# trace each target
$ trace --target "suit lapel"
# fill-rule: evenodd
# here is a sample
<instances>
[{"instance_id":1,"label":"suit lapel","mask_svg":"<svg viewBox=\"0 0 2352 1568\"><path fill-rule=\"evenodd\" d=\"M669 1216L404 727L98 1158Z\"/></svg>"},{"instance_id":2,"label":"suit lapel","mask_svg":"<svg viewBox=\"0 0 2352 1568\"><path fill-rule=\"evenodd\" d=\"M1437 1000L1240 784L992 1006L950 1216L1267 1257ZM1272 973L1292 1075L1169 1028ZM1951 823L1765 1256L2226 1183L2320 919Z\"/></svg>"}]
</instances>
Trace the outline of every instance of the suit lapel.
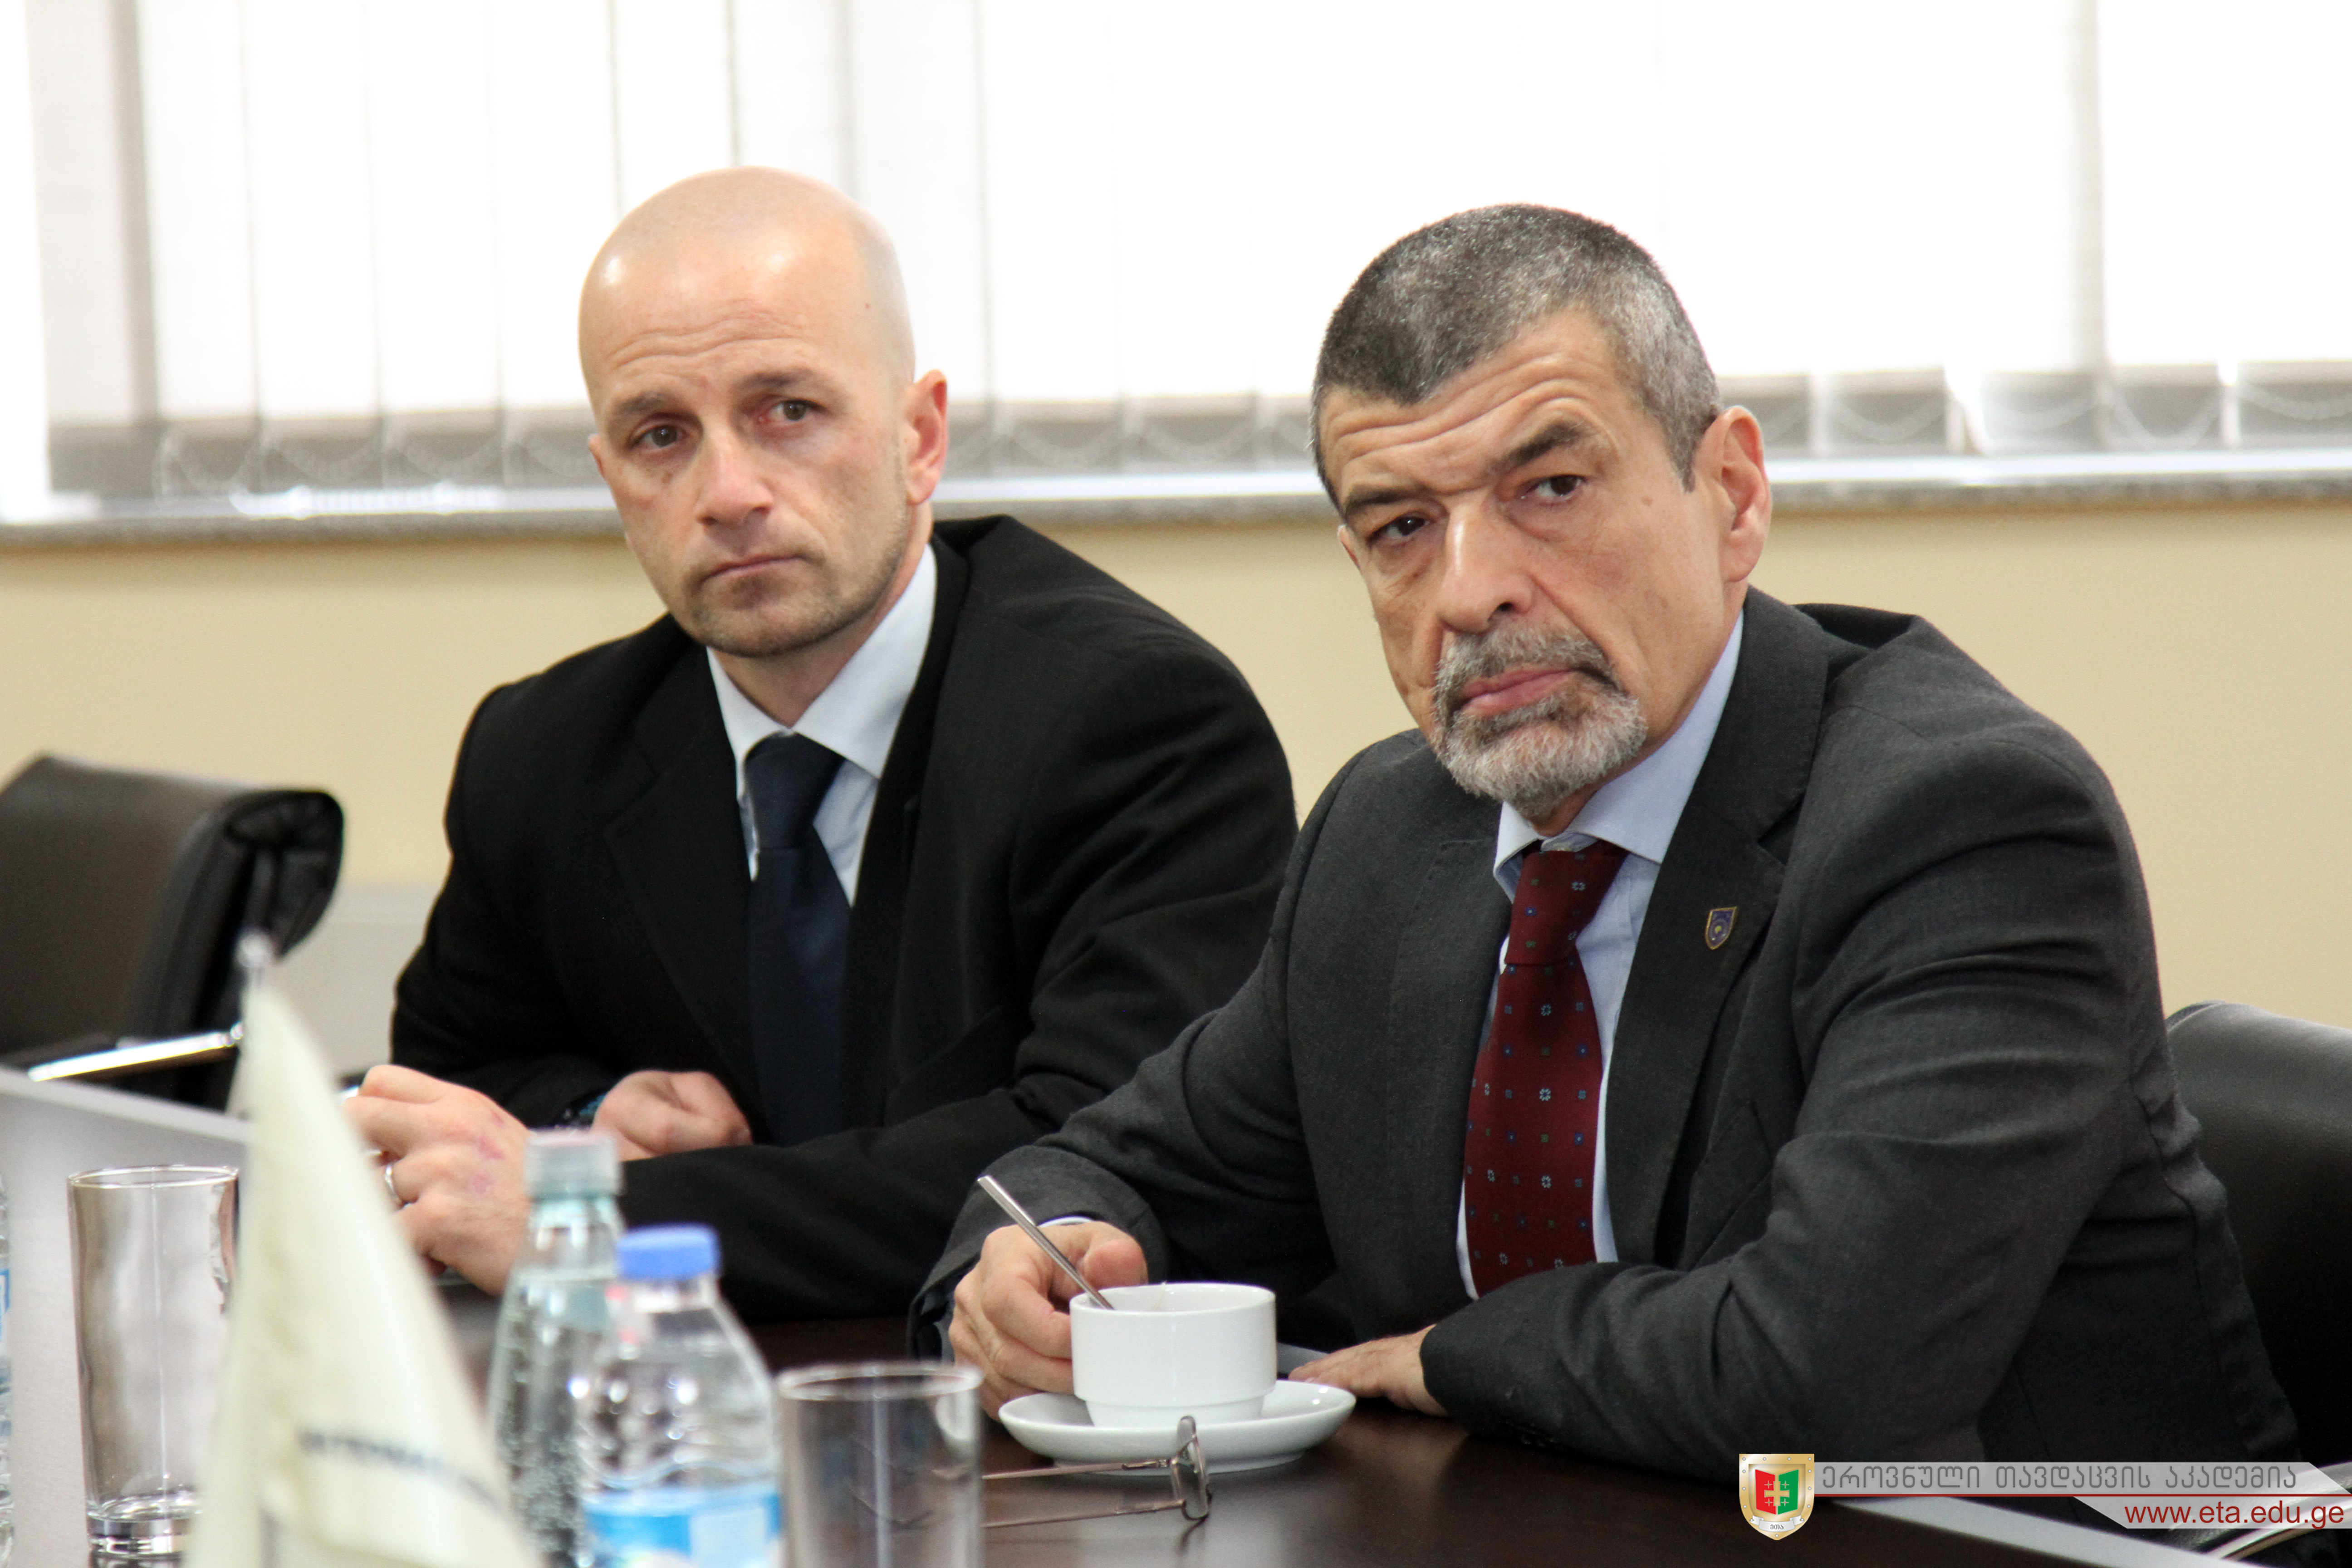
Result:
<instances>
[{"instance_id":1,"label":"suit lapel","mask_svg":"<svg viewBox=\"0 0 2352 1568\"><path fill-rule=\"evenodd\" d=\"M949 658L969 587L970 565L958 551L943 542L932 545L937 574L933 618L919 673L896 729L865 841L850 927L845 979L842 1091L845 1114L849 1126L881 1125L888 1088L888 1058L893 1001L920 803Z\"/></svg>"},{"instance_id":2,"label":"suit lapel","mask_svg":"<svg viewBox=\"0 0 2352 1568\"><path fill-rule=\"evenodd\" d=\"M750 1031L746 932L749 879L732 761L704 651L691 643L638 716L634 738L656 773L651 788L609 824L605 836L649 939L737 1100L756 1125L763 1121Z\"/></svg>"},{"instance_id":3,"label":"suit lapel","mask_svg":"<svg viewBox=\"0 0 2352 1568\"><path fill-rule=\"evenodd\" d=\"M1772 915L1784 868L1758 841L1800 803L1809 777L1829 668L1824 636L1808 617L1751 589L1739 664L1712 745L1673 837L1644 919L1612 1049L1606 1126L1610 1212L1622 1260L1653 1263L1662 1207L1691 1106L1727 994Z\"/></svg>"},{"instance_id":4,"label":"suit lapel","mask_svg":"<svg viewBox=\"0 0 2352 1568\"><path fill-rule=\"evenodd\" d=\"M1484 818L1487 832L1481 837L1449 837L1435 845L1398 941L1391 994L1383 1079L1386 1099L1385 1153L1398 1236L1396 1259L1406 1300L1465 1303L1455 1254L1468 1095L1500 948L1508 926L1509 905L1493 877L1493 805L1463 795L1466 818Z\"/></svg>"}]
</instances>

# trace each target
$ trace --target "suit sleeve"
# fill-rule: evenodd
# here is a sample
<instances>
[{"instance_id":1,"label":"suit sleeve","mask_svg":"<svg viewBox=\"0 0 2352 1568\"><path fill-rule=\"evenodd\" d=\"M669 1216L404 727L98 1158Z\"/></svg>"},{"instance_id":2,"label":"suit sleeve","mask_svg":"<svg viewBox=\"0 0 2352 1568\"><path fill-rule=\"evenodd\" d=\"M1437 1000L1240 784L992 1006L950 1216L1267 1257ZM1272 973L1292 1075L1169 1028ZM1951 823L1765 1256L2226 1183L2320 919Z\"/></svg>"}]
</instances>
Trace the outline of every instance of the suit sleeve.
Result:
<instances>
[{"instance_id":1,"label":"suit sleeve","mask_svg":"<svg viewBox=\"0 0 2352 1568\"><path fill-rule=\"evenodd\" d=\"M451 863L417 952L399 978L392 1029L393 1061L481 1091L531 1126L551 1122L569 1107L615 1081L611 1068L579 1052L570 1008L539 947L525 938L526 915L509 904L520 878L500 875L488 847L522 842L496 819L515 808L497 761L500 710L511 689L491 693L476 711L461 744L444 820Z\"/></svg>"},{"instance_id":2,"label":"suit sleeve","mask_svg":"<svg viewBox=\"0 0 2352 1568\"><path fill-rule=\"evenodd\" d=\"M1299 836L1262 958L1233 1000L1189 1027L1171 1047L1147 1061L1124 1089L1072 1117L1059 1131L995 1163L991 1171L1034 1215L1087 1215L1114 1225L1139 1239L1154 1279L1209 1270L1218 1279L1263 1284L1286 1297L1311 1288L1332 1272L1333 1258L1304 1135L1285 1021L1291 931L1300 887L1334 802L1344 790L1353 762L1328 787ZM935 1351L955 1286L976 1260L988 1234L1008 1223L991 1201L971 1194L909 1315L910 1340L919 1351Z\"/></svg>"},{"instance_id":3,"label":"suit sleeve","mask_svg":"<svg viewBox=\"0 0 2352 1568\"><path fill-rule=\"evenodd\" d=\"M1006 1034L1012 1068L927 1111L882 1127L854 1130L799 1145L698 1152L631 1164L623 1206L633 1223L715 1218L725 1251L727 1292L751 1319L901 1313L917 1292L982 1170L1122 1084L1190 1022L1229 998L1260 952L1294 828L1286 764L1264 714L1233 668L1191 641L1172 638L1111 661L1073 711L1060 718L1035 770L999 913L1028 943L1016 961L1033 975L1025 1018L999 1015L978 1026ZM942 1062L988 1055L958 1047L940 1054Z\"/></svg>"},{"instance_id":4,"label":"suit sleeve","mask_svg":"<svg viewBox=\"0 0 2352 1568\"><path fill-rule=\"evenodd\" d=\"M1730 1473L1741 1451L1811 1450L1843 1458L1967 1458L1981 1455L1975 1424L2024 1337L2071 1244L2145 1129L2129 1080L2154 1015L2135 858L2099 789L2044 752L1980 741L1932 754L1882 785L1874 805L1809 801L1838 841L1805 898L1775 918L1801 922L1792 1024L1807 1081L1795 1124L1769 1163L1769 1209L1758 1238L1688 1270L1605 1263L1512 1283L1446 1318L1423 1343L1431 1392L1472 1430L1563 1445L1602 1458L1710 1477ZM1718 1110L1716 1137L1769 1142L1744 1102Z\"/></svg>"}]
</instances>

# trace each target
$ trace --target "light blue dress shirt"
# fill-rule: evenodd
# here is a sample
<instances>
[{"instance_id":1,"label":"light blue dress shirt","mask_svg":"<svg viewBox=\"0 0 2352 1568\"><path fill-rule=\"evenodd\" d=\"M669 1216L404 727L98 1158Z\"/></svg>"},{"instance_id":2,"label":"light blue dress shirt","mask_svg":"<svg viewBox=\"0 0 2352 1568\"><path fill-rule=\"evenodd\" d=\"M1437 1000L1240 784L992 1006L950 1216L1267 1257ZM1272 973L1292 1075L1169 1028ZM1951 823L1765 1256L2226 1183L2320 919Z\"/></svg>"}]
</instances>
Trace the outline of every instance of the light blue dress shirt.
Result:
<instances>
[{"instance_id":1,"label":"light blue dress shirt","mask_svg":"<svg viewBox=\"0 0 2352 1568\"><path fill-rule=\"evenodd\" d=\"M1494 873L1507 898L1515 898L1525 849L1539 843L1544 850L1572 850L1602 839L1628 851L1614 881L1576 944L1592 995L1602 1055L1602 1079L1594 1154L1592 1238L1597 1260L1614 1261L1617 1257L1608 1201L1608 1086L1614 1036L1636 947L1662 861L1715 736L1738 663L1745 626L1743 612L1691 710L1672 736L1635 766L1601 786L1562 833L1547 839L1508 804L1500 808ZM1469 1258L1465 1194L1457 1215L1456 1251L1462 1282L1473 1300L1478 1297ZM1496 955L1498 980L1507 938ZM1486 1019L1491 1023L1495 992L1490 988Z\"/></svg>"}]
</instances>

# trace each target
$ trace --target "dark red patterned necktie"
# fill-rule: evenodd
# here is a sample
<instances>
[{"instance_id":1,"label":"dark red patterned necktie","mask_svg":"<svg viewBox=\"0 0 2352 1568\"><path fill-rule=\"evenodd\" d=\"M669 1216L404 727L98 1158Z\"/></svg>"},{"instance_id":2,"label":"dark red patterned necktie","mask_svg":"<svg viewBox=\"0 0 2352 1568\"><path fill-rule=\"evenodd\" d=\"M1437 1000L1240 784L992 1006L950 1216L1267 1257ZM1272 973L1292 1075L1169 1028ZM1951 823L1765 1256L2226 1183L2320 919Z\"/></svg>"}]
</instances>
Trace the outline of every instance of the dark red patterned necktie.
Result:
<instances>
[{"instance_id":1,"label":"dark red patterned necktie","mask_svg":"<svg viewBox=\"0 0 2352 1568\"><path fill-rule=\"evenodd\" d=\"M1474 1068L1465 1154L1465 1217L1474 1279L1482 1295L1527 1275L1593 1260L1592 1199L1603 1056L1590 987L1575 946L1623 862L1625 850L1597 840L1583 849L1529 853L1523 862L1489 1033Z\"/></svg>"}]
</instances>

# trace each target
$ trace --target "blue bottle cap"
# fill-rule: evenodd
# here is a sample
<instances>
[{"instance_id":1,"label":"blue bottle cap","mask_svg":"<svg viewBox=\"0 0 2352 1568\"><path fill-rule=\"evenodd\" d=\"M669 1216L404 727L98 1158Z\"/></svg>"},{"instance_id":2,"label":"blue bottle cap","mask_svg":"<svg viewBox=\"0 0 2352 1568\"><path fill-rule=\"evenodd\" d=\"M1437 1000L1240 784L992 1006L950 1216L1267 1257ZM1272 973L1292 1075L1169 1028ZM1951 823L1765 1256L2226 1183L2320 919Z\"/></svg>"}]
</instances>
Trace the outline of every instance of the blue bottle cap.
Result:
<instances>
[{"instance_id":1,"label":"blue bottle cap","mask_svg":"<svg viewBox=\"0 0 2352 1568\"><path fill-rule=\"evenodd\" d=\"M717 1272L719 1257L718 1240L710 1226L682 1224L646 1227L626 1231L617 1242L617 1271L621 1279L637 1280L670 1280L689 1279Z\"/></svg>"}]
</instances>

